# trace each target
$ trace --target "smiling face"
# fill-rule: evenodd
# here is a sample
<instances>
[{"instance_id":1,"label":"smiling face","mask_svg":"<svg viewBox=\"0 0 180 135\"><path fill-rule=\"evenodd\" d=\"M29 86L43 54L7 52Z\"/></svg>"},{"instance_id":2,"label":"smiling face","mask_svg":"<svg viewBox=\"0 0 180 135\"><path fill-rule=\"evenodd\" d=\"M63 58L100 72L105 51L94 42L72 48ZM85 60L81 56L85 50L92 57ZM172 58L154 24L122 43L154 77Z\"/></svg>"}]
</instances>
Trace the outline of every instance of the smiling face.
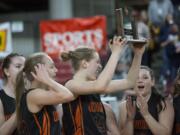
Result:
<instances>
[{"instance_id":1,"label":"smiling face","mask_svg":"<svg viewBox=\"0 0 180 135\"><path fill-rule=\"evenodd\" d=\"M98 53L96 52L95 51L94 56L89 62L88 60L86 70L87 76L87 80L96 80L102 68L100 61L100 58Z\"/></svg>"},{"instance_id":2,"label":"smiling face","mask_svg":"<svg viewBox=\"0 0 180 135\"><path fill-rule=\"evenodd\" d=\"M152 87L154 86L154 81L151 76L149 71L146 69L140 69L138 78L136 84L135 89L136 93L141 95L144 96L148 96L146 95L151 94Z\"/></svg>"}]
</instances>

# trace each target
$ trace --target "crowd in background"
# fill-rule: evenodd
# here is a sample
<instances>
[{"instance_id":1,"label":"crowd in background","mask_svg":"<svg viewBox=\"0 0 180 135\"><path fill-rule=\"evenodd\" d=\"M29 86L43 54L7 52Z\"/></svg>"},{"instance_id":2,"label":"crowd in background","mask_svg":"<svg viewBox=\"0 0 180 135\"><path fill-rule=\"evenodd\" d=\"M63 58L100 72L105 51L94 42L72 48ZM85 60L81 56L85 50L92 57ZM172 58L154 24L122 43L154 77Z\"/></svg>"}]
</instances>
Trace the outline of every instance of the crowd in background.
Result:
<instances>
[{"instance_id":1,"label":"crowd in background","mask_svg":"<svg viewBox=\"0 0 180 135\"><path fill-rule=\"evenodd\" d=\"M138 37L148 39L146 45L139 47L127 44L125 37L115 36L113 32L114 38L109 41L109 46L108 51L100 52L107 56L108 53L110 58L104 57L101 62L98 52L91 48L77 48L76 50L62 53L61 57L64 61L71 60L74 71L74 76L63 85L55 81L57 71L62 69L57 69L53 60L46 53L36 53L26 58L18 54L11 54L4 59L2 67L4 82L0 95L0 134L17 134L18 132L23 135L32 134L67 134L65 135L80 134L113 135L125 134L123 135L155 134L170 135L173 131L175 135L180 133L179 118L179 102L180 98L179 94L180 86L180 35L179 31L180 25L178 18L180 15L180 2L177 0L151 0L146 10L141 10L137 8L133 8L130 16L135 17L137 21L137 27ZM119 118L115 117L111 107L101 101L100 94L109 95L109 92L120 100L119 107L115 108L119 111ZM118 125L116 122L116 118L118 118ZM125 92L119 92L125 90Z\"/></svg>"},{"instance_id":2,"label":"crowd in background","mask_svg":"<svg viewBox=\"0 0 180 135\"><path fill-rule=\"evenodd\" d=\"M142 64L152 68L154 70L155 74L156 81L156 85L160 90L162 94L167 96L173 92L172 87L177 71L177 70L180 65L180 35L179 31L180 25L179 16L180 18L180 1L176 0L151 0L147 8L145 9L135 7L131 9L130 16L134 16L136 18L139 38L145 38L150 41L146 44L146 50L143 56ZM129 46L128 50L120 60L116 69L114 78L121 78L125 76L128 70L132 56L131 49Z\"/></svg>"}]
</instances>

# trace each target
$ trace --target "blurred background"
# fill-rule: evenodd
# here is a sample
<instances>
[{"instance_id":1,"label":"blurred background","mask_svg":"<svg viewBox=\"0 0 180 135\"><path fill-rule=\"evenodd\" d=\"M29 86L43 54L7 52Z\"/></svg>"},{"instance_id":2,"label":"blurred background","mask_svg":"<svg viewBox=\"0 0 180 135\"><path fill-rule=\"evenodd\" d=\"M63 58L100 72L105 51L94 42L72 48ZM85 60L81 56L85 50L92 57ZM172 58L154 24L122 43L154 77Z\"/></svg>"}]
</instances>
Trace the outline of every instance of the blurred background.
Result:
<instances>
[{"instance_id":1,"label":"blurred background","mask_svg":"<svg viewBox=\"0 0 180 135\"><path fill-rule=\"evenodd\" d=\"M43 37L41 37L43 32L42 28L43 22L53 22L53 20L60 21L63 26L63 20L73 19L71 21L76 18L86 18L96 16L105 16L105 33L102 38L105 39L105 45L99 50L102 60L103 67L105 65L110 53L107 43L107 41L115 35L117 30L115 8L123 8L124 19L123 22L125 28L131 29L131 19L133 16L136 20L137 26L137 30L139 38L146 38L150 40L146 45L146 50L143 59L142 64L150 67L154 70L156 77L156 84L161 93L167 96L173 92L172 87L173 81L175 77L177 69L180 65L180 44L179 40L180 14L180 0L0 0L0 52L1 62L5 56L11 52L16 52L27 56L35 52L41 51L45 51L43 45ZM126 77L129 67L131 63L133 54L130 46L127 46L126 51L123 56L119 60L113 79L118 79ZM57 80L63 84L72 77L72 70L68 62L64 63L57 57L53 57L54 60L58 69ZM123 93L115 93L110 95L104 95L103 100L113 103L119 100L123 97ZM6 37L3 30L7 28L10 34ZM88 23L88 18L85 23Z\"/></svg>"}]
</instances>

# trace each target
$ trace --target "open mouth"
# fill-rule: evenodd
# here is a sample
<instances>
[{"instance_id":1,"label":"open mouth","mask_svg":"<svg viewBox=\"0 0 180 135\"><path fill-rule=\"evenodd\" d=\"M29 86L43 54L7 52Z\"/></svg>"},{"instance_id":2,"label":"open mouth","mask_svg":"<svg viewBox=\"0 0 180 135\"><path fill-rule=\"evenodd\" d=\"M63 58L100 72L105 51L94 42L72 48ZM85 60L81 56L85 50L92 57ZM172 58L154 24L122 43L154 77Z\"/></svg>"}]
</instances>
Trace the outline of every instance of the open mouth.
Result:
<instances>
[{"instance_id":1,"label":"open mouth","mask_svg":"<svg viewBox=\"0 0 180 135\"><path fill-rule=\"evenodd\" d=\"M144 89L146 87L144 86L138 86L138 89Z\"/></svg>"}]
</instances>

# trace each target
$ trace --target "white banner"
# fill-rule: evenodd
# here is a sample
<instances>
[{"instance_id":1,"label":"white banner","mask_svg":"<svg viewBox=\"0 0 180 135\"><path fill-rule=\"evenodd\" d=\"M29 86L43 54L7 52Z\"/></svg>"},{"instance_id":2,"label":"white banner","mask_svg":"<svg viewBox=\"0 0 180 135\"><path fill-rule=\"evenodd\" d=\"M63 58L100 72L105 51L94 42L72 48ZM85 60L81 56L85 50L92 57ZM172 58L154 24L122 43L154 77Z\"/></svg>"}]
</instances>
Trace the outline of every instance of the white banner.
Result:
<instances>
[{"instance_id":1,"label":"white banner","mask_svg":"<svg viewBox=\"0 0 180 135\"><path fill-rule=\"evenodd\" d=\"M5 57L12 52L12 39L11 30L11 26L9 22L5 22L7 23L0 23L0 58L4 58Z\"/></svg>"}]
</instances>

